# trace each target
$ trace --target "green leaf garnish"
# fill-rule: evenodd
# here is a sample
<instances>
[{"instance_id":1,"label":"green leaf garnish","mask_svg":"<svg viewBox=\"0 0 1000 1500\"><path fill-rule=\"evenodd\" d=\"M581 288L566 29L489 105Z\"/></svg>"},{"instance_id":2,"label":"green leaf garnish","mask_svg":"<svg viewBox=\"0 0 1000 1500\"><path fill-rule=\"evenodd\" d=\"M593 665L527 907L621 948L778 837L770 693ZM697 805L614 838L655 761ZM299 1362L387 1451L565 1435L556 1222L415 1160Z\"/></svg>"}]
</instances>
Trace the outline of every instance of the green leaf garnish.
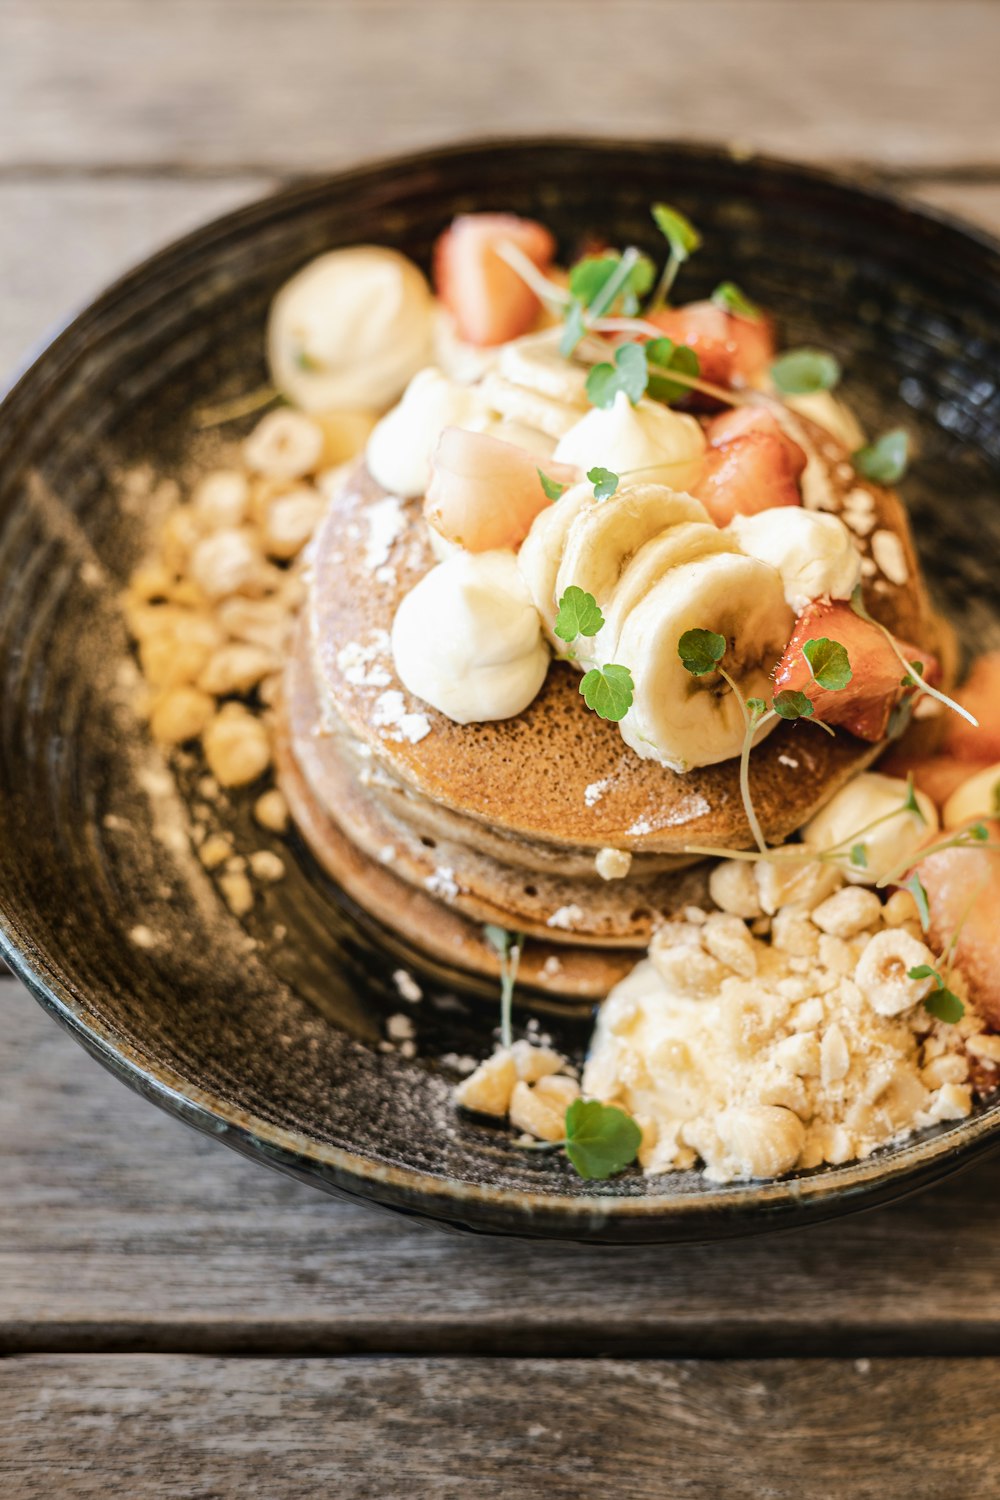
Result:
<instances>
[{"instance_id":1,"label":"green leaf garnish","mask_svg":"<svg viewBox=\"0 0 1000 1500\"><path fill-rule=\"evenodd\" d=\"M635 1160L642 1138L640 1129L632 1117L617 1107L605 1105L595 1100L576 1099L567 1109L565 1119L567 1156L580 1176L589 1180L606 1180L622 1170Z\"/></svg>"},{"instance_id":2,"label":"green leaf garnish","mask_svg":"<svg viewBox=\"0 0 1000 1500\"><path fill-rule=\"evenodd\" d=\"M989 832L985 824L981 822L977 822L965 830L967 836L977 842L986 842L989 838Z\"/></svg>"},{"instance_id":3,"label":"green leaf garnish","mask_svg":"<svg viewBox=\"0 0 1000 1500\"><path fill-rule=\"evenodd\" d=\"M600 302L612 279L617 277L624 258L616 254L585 257L570 270L569 289L574 299L587 309ZM648 257L632 252L632 263L614 291L614 300L622 298L622 311L631 317L638 309L639 300L651 289L655 275L654 265Z\"/></svg>"},{"instance_id":4,"label":"green leaf garnish","mask_svg":"<svg viewBox=\"0 0 1000 1500\"><path fill-rule=\"evenodd\" d=\"M543 490L547 498L553 502L557 501L568 487L548 477L539 467L536 471L540 480Z\"/></svg>"},{"instance_id":5,"label":"green leaf garnish","mask_svg":"<svg viewBox=\"0 0 1000 1500\"><path fill-rule=\"evenodd\" d=\"M991 812L994 817L1000 818L1000 779L992 786L991 801Z\"/></svg>"},{"instance_id":6,"label":"green leaf garnish","mask_svg":"<svg viewBox=\"0 0 1000 1500\"><path fill-rule=\"evenodd\" d=\"M801 395L832 389L839 383L841 372L839 362L831 353L812 348L803 348L787 352L772 364L770 373L777 389L785 395Z\"/></svg>"},{"instance_id":7,"label":"green leaf garnish","mask_svg":"<svg viewBox=\"0 0 1000 1500\"><path fill-rule=\"evenodd\" d=\"M634 685L630 670L623 665L611 664L603 667L594 667L585 674L580 685L580 691L588 707L597 713L601 718L614 722L620 721L632 706L634 691Z\"/></svg>"},{"instance_id":8,"label":"green leaf garnish","mask_svg":"<svg viewBox=\"0 0 1000 1500\"><path fill-rule=\"evenodd\" d=\"M775 695L772 705L775 712L784 719L793 720L812 717L814 712L814 706L810 699L800 691L786 690Z\"/></svg>"},{"instance_id":9,"label":"green leaf garnish","mask_svg":"<svg viewBox=\"0 0 1000 1500\"><path fill-rule=\"evenodd\" d=\"M512 1004L523 942L522 936L510 932L496 924L484 924L483 934L489 944L497 953L500 960L501 1021L500 1029L502 1046L509 1049L512 1044Z\"/></svg>"},{"instance_id":10,"label":"green leaf garnish","mask_svg":"<svg viewBox=\"0 0 1000 1500\"><path fill-rule=\"evenodd\" d=\"M690 386L682 382L672 381L660 372L670 370L696 378L700 372L700 364L696 352L687 345L677 345L665 336L649 340L645 347L647 364L657 367L649 372L648 383L648 393L651 398L665 404L669 404L690 394Z\"/></svg>"},{"instance_id":11,"label":"green leaf garnish","mask_svg":"<svg viewBox=\"0 0 1000 1500\"><path fill-rule=\"evenodd\" d=\"M672 258L682 263L699 248L702 242L701 236L684 214L666 204L659 203L652 206L651 212L655 223L670 245Z\"/></svg>"},{"instance_id":12,"label":"green leaf garnish","mask_svg":"<svg viewBox=\"0 0 1000 1500\"><path fill-rule=\"evenodd\" d=\"M927 893L918 874L914 872L907 880L902 883L901 888L909 891L913 896L917 906L922 929L925 933L929 929L930 921L929 901Z\"/></svg>"},{"instance_id":13,"label":"green leaf garnish","mask_svg":"<svg viewBox=\"0 0 1000 1500\"><path fill-rule=\"evenodd\" d=\"M755 321L761 319L762 311L759 306L746 297L738 285L731 281L723 281L712 291L711 300L716 306L731 314Z\"/></svg>"},{"instance_id":14,"label":"green leaf garnish","mask_svg":"<svg viewBox=\"0 0 1000 1500\"><path fill-rule=\"evenodd\" d=\"M768 711L766 702L762 699L755 697L747 698L746 705L747 709L750 715L752 724L755 725Z\"/></svg>"},{"instance_id":15,"label":"green leaf garnish","mask_svg":"<svg viewBox=\"0 0 1000 1500\"><path fill-rule=\"evenodd\" d=\"M606 468L597 466L587 471L587 478L594 485L594 492L596 500L603 500L611 497L617 490L619 483L619 476Z\"/></svg>"},{"instance_id":16,"label":"green leaf garnish","mask_svg":"<svg viewBox=\"0 0 1000 1500\"><path fill-rule=\"evenodd\" d=\"M862 842L858 842L853 845L850 851L849 860L852 866L861 869L866 869L868 865L867 846Z\"/></svg>"},{"instance_id":17,"label":"green leaf garnish","mask_svg":"<svg viewBox=\"0 0 1000 1500\"><path fill-rule=\"evenodd\" d=\"M913 775L911 771L907 779L907 792L902 807L902 811L911 813L917 817L920 822L926 824L927 820L917 800Z\"/></svg>"},{"instance_id":18,"label":"green leaf garnish","mask_svg":"<svg viewBox=\"0 0 1000 1500\"><path fill-rule=\"evenodd\" d=\"M619 393L624 392L633 406L638 403L647 388L648 376L646 352L639 343L626 343L616 351L614 364L606 363L597 364L589 371L586 382L586 391L591 404L601 409L610 409Z\"/></svg>"},{"instance_id":19,"label":"green leaf garnish","mask_svg":"<svg viewBox=\"0 0 1000 1500\"><path fill-rule=\"evenodd\" d=\"M965 1007L962 1001L955 993L945 986L941 985L929 994L924 1001L924 1008L936 1018L949 1024L956 1024L964 1015Z\"/></svg>"},{"instance_id":20,"label":"green leaf garnish","mask_svg":"<svg viewBox=\"0 0 1000 1500\"><path fill-rule=\"evenodd\" d=\"M851 682L853 675L847 651L842 644L824 637L807 641L803 647L803 654L813 678L821 688L835 691L844 689Z\"/></svg>"},{"instance_id":21,"label":"green leaf garnish","mask_svg":"<svg viewBox=\"0 0 1000 1500\"><path fill-rule=\"evenodd\" d=\"M860 474L880 484L893 484L903 477L907 467L909 452L909 436L905 429L898 428L885 433L874 442L859 449L852 456L853 467Z\"/></svg>"},{"instance_id":22,"label":"green leaf garnish","mask_svg":"<svg viewBox=\"0 0 1000 1500\"><path fill-rule=\"evenodd\" d=\"M909 673L901 680L901 685L906 688L916 687L918 684L918 677ZM925 664L921 661L914 661L910 664L915 674L923 674Z\"/></svg>"},{"instance_id":23,"label":"green leaf garnish","mask_svg":"<svg viewBox=\"0 0 1000 1500\"><path fill-rule=\"evenodd\" d=\"M495 924L485 924L483 930L485 938L501 958L506 957L511 943L511 934L505 929Z\"/></svg>"},{"instance_id":24,"label":"green leaf garnish","mask_svg":"<svg viewBox=\"0 0 1000 1500\"><path fill-rule=\"evenodd\" d=\"M682 635L678 643L678 654L685 669L693 676L701 676L713 672L725 655L727 644L725 636L703 629L691 629Z\"/></svg>"},{"instance_id":25,"label":"green leaf garnish","mask_svg":"<svg viewBox=\"0 0 1000 1500\"><path fill-rule=\"evenodd\" d=\"M562 640L571 642L579 636L593 637L604 626L604 617L593 596L576 585L570 585L558 602L558 611L554 625L554 633Z\"/></svg>"}]
</instances>

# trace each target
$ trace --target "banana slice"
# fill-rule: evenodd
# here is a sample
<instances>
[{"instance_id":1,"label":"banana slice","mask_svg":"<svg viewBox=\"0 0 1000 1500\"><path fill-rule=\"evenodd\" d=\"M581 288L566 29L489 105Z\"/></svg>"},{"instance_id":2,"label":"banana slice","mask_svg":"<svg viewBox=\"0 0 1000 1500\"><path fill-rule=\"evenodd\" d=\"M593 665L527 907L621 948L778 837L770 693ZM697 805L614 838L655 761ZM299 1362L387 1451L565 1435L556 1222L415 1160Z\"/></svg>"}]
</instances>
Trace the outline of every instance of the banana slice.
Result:
<instances>
[{"instance_id":1,"label":"banana slice","mask_svg":"<svg viewBox=\"0 0 1000 1500\"><path fill-rule=\"evenodd\" d=\"M580 411L577 407L517 384L494 372L486 375L481 384L481 392L486 404L503 418L537 429L558 441L580 419Z\"/></svg>"},{"instance_id":2,"label":"banana slice","mask_svg":"<svg viewBox=\"0 0 1000 1500\"><path fill-rule=\"evenodd\" d=\"M631 670L635 689L633 705L619 726L624 740L641 758L654 759L679 772L722 762L739 754L744 736L744 720L738 700L717 673L696 679L685 670L678 655L678 641L687 630L705 628L727 637L726 666L745 697L769 697L769 676L791 633L794 617L784 598L780 576L772 566L742 555L722 553L670 569L624 619L614 659ZM760 740L773 726L773 721L757 736Z\"/></svg>"},{"instance_id":3,"label":"banana slice","mask_svg":"<svg viewBox=\"0 0 1000 1500\"><path fill-rule=\"evenodd\" d=\"M638 551L663 531L683 522L706 522L708 517L701 502L688 495L653 484L634 484L622 487L606 500L596 500L579 511L568 528L562 557L555 580L554 603L558 602L567 588L574 585L590 593L603 610L609 605L623 573Z\"/></svg>"},{"instance_id":4,"label":"banana slice","mask_svg":"<svg viewBox=\"0 0 1000 1500\"><path fill-rule=\"evenodd\" d=\"M570 527L582 510L595 503L593 485L588 481L583 481L564 492L559 500L538 515L518 553L518 563L535 605L550 636L556 615L556 580Z\"/></svg>"},{"instance_id":5,"label":"banana slice","mask_svg":"<svg viewBox=\"0 0 1000 1500\"><path fill-rule=\"evenodd\" d=\"M502 346L497 367L500 375L514 385L585 412L590 408L585 389L587 372L582 366L575 365L558 351L563 331L561 326L529 335Z\"/></svg>"},{"instance_id":6,"label":"banana slice","mask_svg":"<svg viewBox=\"0 0 1000 1500\"><path fill-rule=\"evenodd\" d=\"M741 551L731 537L710 522L691 521L674 525L641 547L625 568L607 606L603 609L605 624L592 643L587 656L605 662L614 660L620 634L628 615L668 570L705 557L724 553L735 554Z\"/></svg>"}]
</instances>

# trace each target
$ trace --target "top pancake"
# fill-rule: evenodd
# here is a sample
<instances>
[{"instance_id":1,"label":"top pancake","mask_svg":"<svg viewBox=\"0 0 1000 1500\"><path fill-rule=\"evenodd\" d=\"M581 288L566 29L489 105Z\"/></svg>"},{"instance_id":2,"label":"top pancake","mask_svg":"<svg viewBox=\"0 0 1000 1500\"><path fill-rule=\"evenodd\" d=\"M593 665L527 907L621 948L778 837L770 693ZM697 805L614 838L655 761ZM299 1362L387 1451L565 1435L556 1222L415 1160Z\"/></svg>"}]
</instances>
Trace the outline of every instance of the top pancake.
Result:
<instances>
[{"instance_id":1,"label":"top pancake","mask_svg":"<svg viewBox=\"0 0 1000 1500\"><path fill-rule=\"evenodd\" d=\"M405 691L394 672L388 636L399 601L434 563L419 502L392 501L361 467L340 488L313 543L309 599L309 629L320 702L398 778L441 807L525 839L592 850L607 846L637 851L676 853L691 844L738 847L752 842L740 797L737 760L679 774L629 751L615 725L588 711L579 692L580 674L567 664L553 663L540 694L523 713L512 719L459 726ZM751 782L755 807L769 839L779 841L801 826L845 782L873 761L882 750L840 731L834 737L803 721L782 724L753 752ZM802 423L828 474L828 508L837 512L849 492L865 489L874 499L875 530L888 530L900 537L906 561L907 581L899 585L877 572L865 583L866 604L872 615L913 646L933 652L935 628L902 505L893 492L859 479L845 462L841 446L812 424ZM425 716L431 732L414 739L405 731L423 726L399 721L400 712ZM870 556L869 539L857 537L862 556Z\"/></svg>"}]
</instances>

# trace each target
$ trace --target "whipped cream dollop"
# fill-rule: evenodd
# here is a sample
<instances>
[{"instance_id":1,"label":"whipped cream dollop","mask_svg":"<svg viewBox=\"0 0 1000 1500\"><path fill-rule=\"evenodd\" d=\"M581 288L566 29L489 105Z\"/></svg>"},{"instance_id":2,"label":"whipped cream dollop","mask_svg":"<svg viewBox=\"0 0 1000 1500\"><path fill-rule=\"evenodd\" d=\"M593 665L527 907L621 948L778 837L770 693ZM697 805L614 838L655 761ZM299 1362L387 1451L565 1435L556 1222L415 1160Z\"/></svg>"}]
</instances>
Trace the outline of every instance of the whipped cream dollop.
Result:
<instances>
[{"instance_id":1,"label":"whipped cream dollop","mask_svg":"<svg viewBox=\"0 0 1000 1500\"><path fill-rule=\"evenodd\" d=\"M455 722L463 724L509 718L523 711L540 691L551 658L542 638L540 618L520 573L513 551L458 552L430 570L400 603L393 624L391 640L396 672L408 691Z\"/></svg>"},{"instance_id":2,"label":"whipped cream dollop","mask_svg":"<svg viewBox=\"0 0 1000 1500\"><path fill-rule=\"evenodd\" d=\"M361 246L329 252L312 261L283 286L272 304L268 328L268 356L274 384L293 404L310 413L371 407L384 408L396 400L415 373L431 359L434 304L429 286L419 268L400 253L383 247Z\"/></svg>"},{"instance_id":3,"label":"whipped cream dollop","mask_svg":"<svg viewBox=\"0 0 1000 1500\"><path fill-rule=\"evenodd\" d=\"M780 574L787 602L797 614L818 598L849 599L861 576L861 560L850 531L837 515L789 506L781 506L749 516L736 515L728 529L744 553L774 567Z\"/></svg>"},{"instance_id":4,"label":"whipped cream dollop","mask_svg":"<svg viewBox=\"0 0 1000 1500\"><path fill-rule=\"evenodd\" d=\"M915 859L919 850L939 829L938 813L930 798L918 790L914 794L920 815L909 807L909 789L906 781L875 772L868 772L857 776L838 792L802 830L803 843L817 853L836 848L844 851L843 873L851 884L875 885L883 876L896 869L903 873L908 861ZM858 843L864 846L864 864L846 863Z\"/></svg>"},{"instance_id":5,"label":"whipped cream dollop","mask_svg":"<svg viewBox=\"0 0 1000 1500\"><path fill-rule=\"evenodd\" d=\"M491 425L492 416L477 387L461 385L432 366L420 370L409 383L401 401L374 427L366 448L366 464L375 481L390 492L405 498L418 497L426 492L431 473L431 457L444 429L451 426L481 432Z\"/></svg>"},{"instance_id":6,"label":"whipped cream dollop","mask_svg":"<svg viewBox=\"0 0 1000 1500\"><path fill-rule=\"evenodd\" d=\"M625 392L619 392L609 409L593 408L570 428L559 441L554 456L557 461L574 465L586 472L591 467L602 466L620 475L633 474L641 481L662 483L682 491L698 477L706 447L705 436L698 422L691 416L678 413L661 404L643 399L634 407Z\"/></svg>"}]
</instances>

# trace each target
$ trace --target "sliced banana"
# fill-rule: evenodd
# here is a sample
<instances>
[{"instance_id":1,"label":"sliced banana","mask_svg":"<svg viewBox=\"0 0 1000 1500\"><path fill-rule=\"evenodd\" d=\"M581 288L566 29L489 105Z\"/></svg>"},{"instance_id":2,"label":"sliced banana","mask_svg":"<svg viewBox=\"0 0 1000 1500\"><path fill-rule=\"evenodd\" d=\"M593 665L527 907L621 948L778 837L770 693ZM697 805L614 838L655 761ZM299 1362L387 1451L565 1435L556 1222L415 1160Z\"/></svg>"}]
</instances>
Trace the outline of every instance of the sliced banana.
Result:
<instances>
[{"instance_id":1,"label":"sliced banana","mask_svg":"<svg viewBox=\"0 0 1000 1500\"><path fill-rule=\"evenodd\" d=\"M619 726L624 740L641 758L657 759L677 772L721 762L739 755L744 736L744 720L740 704L727 684L715 673L698 678L685 671L678 654L678 641L690 629L709 629L727 639L726 667L745 697L769 697L769 675L789 639L794 617L784 598L780 575L768 564L737 554L723 553L671 568L624 619L614 659L631 670L635 701ZM759 740L774 726L772 720L758 735Z\"/></svg>"},{"instance_id":2,"label":"sliced banana","mask_svg":"<svg viewBox=\"0 0 1000 1500\"><path fill-rule=\"evenodd\" d=\"M546 629L551 636L556 612L556 580L570 527L582 510L594 502L594 489L590 481L583 481L567 490L560 499L537 516L518 554L518 564Z\"/></svg>"},{"instance_id":3,"label":"sliced banana","mask_svg":"<svg viewBox=\"0 0 1000 1500\"><path fill-rule=\"evenodd\" d=\"M710 522L691 521L674 525L641 547L625 568L607 606L603 610L606 624L594 639L588 655L599 661L614 661L618 640L626 618L669 569L709 556L725 553L736 554L740 550L731 537Z\"/></svg>"},{"instance_id":4,"label":"sliced banana","mask_svg":"<svg viewBox=\"0 0 1000 1500\"><path fill-rule=\"evenodd\" d=\"M588 410L589 404L586 394L587 369L574 364L558 351L563 329L559 327L531 334L502 346L497 367L500 375L513 384L584 412Z\"/></svg>"},{"instance_id":5,"label":"sliced banana","mask_svg":"<svg viewBox=\"0 0 1000 1500\"><path fill-rule=\"evenodd\" d=\"M480 389L486 404L503 418L537 429L558 441L579 420L580 412L578 408L513 382L498 373L489 373L484 377Z\"/></svg>"},{"instance_id":6,"label":"sliced banana","mask_svg":"<svg viewBox=\"0 0 1000 1500\"><path fill-rule=\"evenodd\" d=\"M683 522L704 522L708 517L701 502L688 495L653 484L635 484L620 487L612 496L581 508L566 531L564 550L555 581L555 604L573 584L591 594L603 611L609 605L623 573L638 551L665 530Z\"/></svg>"}]
</instances>

